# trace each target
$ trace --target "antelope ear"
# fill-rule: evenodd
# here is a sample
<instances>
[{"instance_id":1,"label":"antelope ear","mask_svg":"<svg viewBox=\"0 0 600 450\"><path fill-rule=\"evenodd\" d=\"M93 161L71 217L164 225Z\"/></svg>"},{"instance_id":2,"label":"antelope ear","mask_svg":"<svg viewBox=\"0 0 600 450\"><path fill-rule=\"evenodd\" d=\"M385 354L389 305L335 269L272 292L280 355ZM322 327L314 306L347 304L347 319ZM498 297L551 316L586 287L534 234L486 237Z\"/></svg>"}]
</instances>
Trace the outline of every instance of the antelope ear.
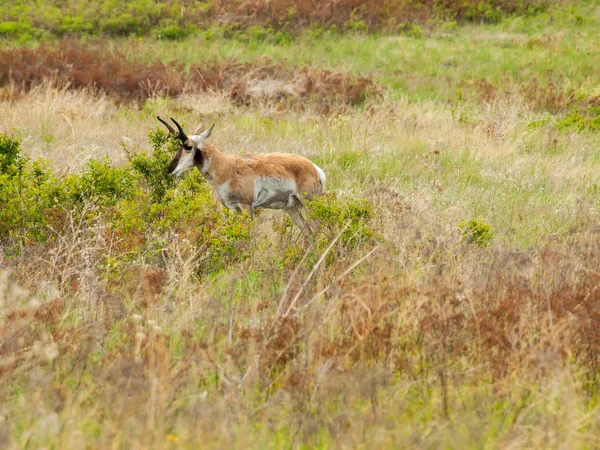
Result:
<instances>
[{"instance_id":1,"label":"antelope ear","mask_svg":"<svg viewBox=\"0 0 600 450\"><path fill-rule=\"evenodd\" d=\"M205 128L204 123L200 123L197 128L192 134L195 135L199 135L204 132Z\"/></svg>"},{"instance_id":2,"label":"antelope ear","mask_svg":"<svg viewBox=\"0 0 600 450\"><path fill-rule=\"evenodd\" d=\"M203 139L207 139L211 134L214 128L215 124L213 122L213 124L209 130L203 133Z\"/></svg>"},{"instance_id":3,"label":"antelope ear","mask_svg":"<svg viewBox=\"0 0 600 450\"><path fill-rule=\"evenodd\" d=\"M200 144L210 136L215 125L214 123L209 130L202 132L198 134L194 133L195 135L190 138L198 145Z\"/></svg>"}]
</instances>

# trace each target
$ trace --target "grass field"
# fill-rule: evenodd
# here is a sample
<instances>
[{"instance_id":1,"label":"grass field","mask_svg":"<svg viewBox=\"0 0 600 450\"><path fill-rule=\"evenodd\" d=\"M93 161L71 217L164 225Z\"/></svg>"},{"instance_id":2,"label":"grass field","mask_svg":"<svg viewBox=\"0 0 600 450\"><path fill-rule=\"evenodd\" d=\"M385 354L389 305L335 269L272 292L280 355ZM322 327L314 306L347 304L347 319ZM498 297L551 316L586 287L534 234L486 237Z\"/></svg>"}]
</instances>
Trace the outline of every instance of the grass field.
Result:
<instances>
[{"instance_id":1,"label":"grass field","mask_svg":"<svg viewBox=\"0 0 600 450\"><path fill-rule=\"evenodd\" d=\"M302 1L290 17L291 0L284 10L256 8L252 23L243 22L247 9L198 9L203 20L188 30L180 21L189 11L162 10L160 17L118 9L120 23L101 9L47 2L25 21L14 19L30 5L3 6L0 26L0 152L0 447L22 448L600 448L600 223L600 67L598 2L512 2L444 3L446 9L412 9L405 22L397 20L405 9L370 10L358 1L334 24L327 8L308 14ZM174 116L190 131L201 121L216 124L210 142L228 152L294 152L308 157L326 171L328 195L309 203L307 214L321 222L321 230L306 242L281 212L262 211L255 220L224 211L197 171L175 181L165 172L173 150L155 116ZM211 21L221 13L239 25L226 27Z\"/></svg>"}]
</instances>

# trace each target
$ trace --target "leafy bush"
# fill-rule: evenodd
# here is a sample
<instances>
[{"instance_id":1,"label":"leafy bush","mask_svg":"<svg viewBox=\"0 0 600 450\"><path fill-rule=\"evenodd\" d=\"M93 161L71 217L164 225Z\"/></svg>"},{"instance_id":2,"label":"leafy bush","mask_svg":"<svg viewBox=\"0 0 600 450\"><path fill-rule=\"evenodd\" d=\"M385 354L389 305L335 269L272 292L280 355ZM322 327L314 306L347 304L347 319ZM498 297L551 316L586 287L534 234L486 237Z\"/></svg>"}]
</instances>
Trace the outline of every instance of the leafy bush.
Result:
<instances>
[{"instance_id":1,"label":"leafy bush","mask_svg":"<svg viewBox=\"0 0 600 450\"><path fill-rule=\"evenodd\" d=\"M197 30L195 27L182 27L176 24L172 24L160 28L156 28L152 30L152 34L154 38L165 40L182 40L184 39Z\"/></svg>"},{"instance_id":2,"label":"leafy bush","mask_svg":"<svg viewBox=\"0 0 600 450\"><path fill-rule=\"evenodd\" d=\"M83 17L79 16L73 16L67 15L61 19L61 24L57 27L56 32L58 36L71 35L89 34L93 34L94 29L94 25Z\"/></svg>"},{"instance_id":3,"label":"leafy bush","mask_svg":"<svg viewBox=\"0 0 600 450\"><path fill-rule=\"evenodd\" d=\"M557 123L557 130L566 132L571 131L600 131L600 108L590 108L588 115L580 112L574 112L561 119Z\"/></svg>"},{"instance_id":4,"label":"leafy bush","mask_svg":"<svg viewBox=\"0 0 600 450\"><path fill-rule=\"evenodd\" d=\"M55 206L61 188L57 186L47 172L42 161L33 162L19 154L20 142L15 139L4 134L0 133L0 240L13 237L12 242L26 243L30 241L37 241L46 237L50 218L47 214L47 209Z\"/></svg>"},{"instance_id":5,"label":"leafy bush","mask_svg":"<svg viewBox=\"0 0 600 450\"><path fill-rule=\"evenodd\" d=\"M474 219L461 221L458 225L459 228L463 237L467 240L482 248L487 247L492 240L494 236L490 226L481 219L478 218Z\"/></svg>"},{"instance_id":6,"label":"leafy bush","mask_svg":"<svg viewBox=\"0 0 600 450\"><path fill-rule=\"evenodd\" d=\"M136 154L130 154L129 158L133 171L142 178L146 188L150 193L151 198L156 201L160 201L168 190L174 186L175 180L168 172L167 168L174 154L176 153L178 144L174 141L168 141L168 137L166 133L160 129L155 132L149 132L149 139L153 149L151 156L143 152Z\"/></svg>"},{"instance_id":7,"label":"leafy bush","mask_svg":"<svg viewBox=\"0 0 600 450\"><path fill-rule=\"evenodd\" d=\"M6 21L8 22L4 22L0 23L0 36L6 36L10 37L11 36L16 35L19 30L19 27L17 22L11 21Z\"/></svg>"},{"instance_id":8,"label":"leafy bush","mask_svg":"<svg viewBox=\"0 0 600 450\"><path fill-rule=\"evenodd\" d=\"M356 32L368 32L369 27L357 12L355 9L350 14L349 18L346 21L343 26L345 29L350 30Z\"/></svg>"},{"instance_id":9,"label":"leafy bush","mask_svg":"<svg viewBox=\"0 0 600 450\"><path fill-rule=\"evenodd\" d=\"M22 171L23 161L20 156L19 153L20 142L16 139L12 138L5 134L0 133L0 173L1 173L13 176Z\"/></svg>"},{"instance_id":10,"label":"leafy bush","mask_svg":"<svg viewBox=\"0 0 600 450\"><path fill-rule=\"evenodd\" d=\"M464 9L464 18L469 21L476 22L497 23L502 21L504 14L501 6L495 6L493 2L479 2L474 4L472 3L465 2Z\"/></svg>"},{"instance_id":11,"label":"leafy bush","mask_svg":"<svg viewBox=\"0 0 600 450\"><path fill-rule=\"evenodd\" d=\"M124 13L118 16L109 18L103 21L101 25L101 28L103 32L110 36L126 36L134 34L141 34L144 27L142 19L129 13Z\"/></svg>"},{"instance_id":12,"label":"leafy bush","mask_svg":"<svg viewBox=\"0 0 600 450\"><path fill-rule=\"evenodd\" d=\"M134 191L134 180L133 176L128 168L112 168L107 157L101 160L89 160L87 168L79 178L80 191L79 195L83 198L95 198L101 203L106 206L113 206L122 198L130 198Z\"/></svg>"},{"instance_id":13,"label":"leafy bush","mask_svg":"<svg viewBox=\"0 0 600 450\"><path fill-rule=\"evenodd\" d=\"M329 265L344 253L350 252L358 248L363 244L379 239L372 222L374 215L374 206L366 200L347 198L342 199L331 193L326 193L306 201L306 215L311 226L316 232L314 238L316 242L315 249L311 256L307 259L309 264L313 264L339 234L340 238L327 257L326 261Z\"/></svg>"},{"instance_id":14,"label":"leafy bush","mask_svg":"<svg viewBox=\"0 0 600 450\"><path fill-rule=\"evenodd\" d=\"M308 218L318 222L320 233L332 239L345 227L340 239L342 243L354 247L359 243L374 237L375 233L369 225L374 215L374 209L372 204L365 200L349 199L341 200L331 193L326 193L307 201L306 205Z\"/></svg>"}]
</instances>

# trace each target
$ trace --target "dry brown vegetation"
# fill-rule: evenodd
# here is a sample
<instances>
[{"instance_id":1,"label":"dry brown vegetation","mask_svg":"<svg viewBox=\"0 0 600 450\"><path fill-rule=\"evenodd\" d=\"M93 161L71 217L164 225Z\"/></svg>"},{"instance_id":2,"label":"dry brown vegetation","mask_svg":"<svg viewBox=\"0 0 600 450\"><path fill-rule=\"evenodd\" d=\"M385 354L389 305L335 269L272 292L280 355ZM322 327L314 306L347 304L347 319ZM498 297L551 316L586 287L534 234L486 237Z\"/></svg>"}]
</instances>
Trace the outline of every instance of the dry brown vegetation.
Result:
<instances>
[{"instance_id":1,"label":"dry brown vegetation","mask_svg":"<svg viewBox=\"0 0 600 450\"><path fill-rule=\"evenodd\" d=\"M171 435L184 443L204 442L214 446L261 446L278 438L293 445L318 445L327 436L340 447L355 446L395 430L386 447L398 442L414 446L483 442L496 422L500 428L499 445L531 446L556 445L571 435L580 444L600 430L597 419L580 411L597 390L600 341L598 322L600 256L594 243L598 231L588 230L539 251L476 251L457 242L430 242L412 250L390 247L376 251L350 279L335 280L356 260L350 255L340 257L328 271L320 271L314 283L305 284L306 272L289 271L289 285L284 292L272 289L279 281L265 272L258 288L263 294L253 301L236 292L247 284L243 272L234 270L220 295L206 293L182 274L194 269L186 242L174 242L167 251L166 264L132 266L123 278L103 284L102 257L107 245L100 230L74 224L73 232L60 235L71 243L61 250L59 242L46 248L53 260L29 256L17 262L24 268L3 272L2 287L6 300L0 347L0 385L23 387L19 431L4 424L6 437L19 432L19 442L40 443L49 438L64 448L76 448L86 440L79 430L91 426L95 447L102 448L115 444L161 448ZM410 251L410 258L430 260L431 268L418 280L394 269L394 251ZM557 413L537 413L546 395L561 403ZM74 276L69 283L59 283L66 270ZM31 272L50 285L32 282ZM432 414L427 422L414 421L422 415ZM457 254L463 260L459 266L451 265ZM313 296L330 285L324 297ZM35 409L36 417L24 412ZM430 254L443 255L435 261Z\"/></svg>"},{"instance_id":2,"label":"dry brown vegetation","mask_svg":"<svg viewBox=\"0 0 600 450\"><path fill-rule=\"evenodd\" d=\"M231 97L235 104L249 105L258 102L279 102L284 107L303 108L314 103L323 113L344 105L356 106L363 103L369 98L377 97L381 91L370 78L352 74L304 67L295 70L262 58L246 64L230 59L219 61L207 61L192 66L186 71L181 63L164 63L160 61L144 64L130 61L117 51L108 51L104 41L82 44L75 41L62 41L57 45L43 44L34 49L18 47L0 50L0 86L6 86L0 94L3 98L10 99L45 83L50 83L58 88L79 90L83 88L105 94L121 102L130 101L142 102L160 96L177 96L211 90L223 91Z\"/></svg>"},{"instance_id":3,"label":"dry brown vegetation","mask_svg":"<svg viewBox=\"0 0 600 450\"><path fill-rule=\"evenodd\" d=\"M546 112L557 115L563 114L573 107L584 110L600 105L600 96L592 92L584 93L579 86L569 86L568 80L556 80L543 83L534 78L515 87L514 83L506 83L505 87L500 84L495 84L485 79L478 80L473 83L475 98L483 102L516 101L526 104L532 111L541 112Z\"/></svg>"}]
</instances>

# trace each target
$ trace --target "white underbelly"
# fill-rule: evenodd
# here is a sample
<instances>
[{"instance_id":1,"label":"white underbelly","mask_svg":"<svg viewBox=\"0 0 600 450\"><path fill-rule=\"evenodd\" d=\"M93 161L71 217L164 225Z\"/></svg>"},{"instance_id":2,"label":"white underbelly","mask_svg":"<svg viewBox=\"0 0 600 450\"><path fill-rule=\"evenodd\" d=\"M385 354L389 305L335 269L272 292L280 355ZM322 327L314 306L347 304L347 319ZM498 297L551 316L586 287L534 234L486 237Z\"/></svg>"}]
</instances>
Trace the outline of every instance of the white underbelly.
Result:
<instances>
[{"instance_id":1,"label":"white underbelly","mask_svg":"<svg viewBox=\"0 0 600 450\"><path fill-rule=\"evenodd\" d=\"M299 198L295 182L292 180L275 178L261 177L256 179L254 189L254 199L253 208L284 209L291 208L297 202Z\"/></svg>"}]
</instances>

